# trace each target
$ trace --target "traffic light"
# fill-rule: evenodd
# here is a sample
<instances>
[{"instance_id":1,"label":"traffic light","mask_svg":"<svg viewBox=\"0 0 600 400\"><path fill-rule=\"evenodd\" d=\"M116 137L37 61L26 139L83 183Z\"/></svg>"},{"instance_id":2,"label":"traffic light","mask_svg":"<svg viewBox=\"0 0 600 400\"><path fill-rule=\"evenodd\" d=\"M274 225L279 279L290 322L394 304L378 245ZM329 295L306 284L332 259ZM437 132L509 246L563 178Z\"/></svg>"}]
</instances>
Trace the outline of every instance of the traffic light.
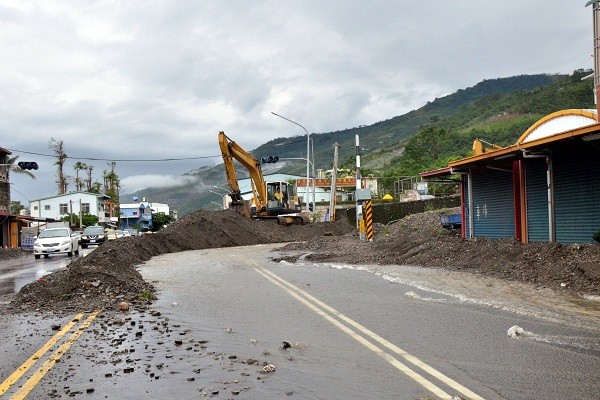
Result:
<instances>
[{"instance_id":1,"label":"traffic light","mask_svg":"<svg viewBox=\"0 0 600 400\"><path fill-rule=\"evenodd\" d=\"M279 157L277 156L270 156L266 157L262 157L261 159L261 161L264 165L264 163L276 163L279 159Z\"/></svg>"},{"instance_id":2,"label":"traffic light","mask_svg":"<svg viewBox=\"0 0 600 400\"><path fill-rule=\"evenodd\" d=\"M37 170L38 168L38 164L35 162L18 162L18 166L23 170Z\"/></svg>"}]
</instances>

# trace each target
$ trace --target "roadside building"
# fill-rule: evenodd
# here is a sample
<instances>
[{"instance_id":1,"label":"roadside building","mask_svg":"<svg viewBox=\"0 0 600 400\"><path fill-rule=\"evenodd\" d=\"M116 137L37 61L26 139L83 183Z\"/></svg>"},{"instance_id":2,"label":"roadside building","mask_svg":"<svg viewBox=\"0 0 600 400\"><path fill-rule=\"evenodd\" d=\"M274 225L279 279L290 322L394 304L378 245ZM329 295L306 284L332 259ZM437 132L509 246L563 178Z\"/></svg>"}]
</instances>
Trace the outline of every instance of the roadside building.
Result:
<instances>
[{"instance_id":1,"label":"roadside building","mask_svg":"<svg viewBox=\"0 0 600 400\"><path fill-rule=\"evenodd\" d=\"M153 227L152 222L152 214L163 213L177 219L177 216L172 214L168 204L142 201L143 202L129 203L122 203L119 205L120 213L120 229L135 228L142 232L150 231Z\"/></svg>"},{"instance_id":2,"label":"roadside building","mask_svg":"<svg viewBox=\"0 0 600 400\"><path fill-rule=\"evenodd\" d=\"M39 218L59 220L64 217L74 213L77 216L83 214L88 214L97 216L99 225L106 225L110 223L111 216L108 205L111 200L109 196L102 194L86 192L71 192L71 193L43 198L30 201L30 216Z\"/></svg>"},{"instance_id":3,"label":"roadside building","mask_svg":"<svg viewBox=\"0 0 600 400\"><path fill-rule=\"evenodd\" d=\"M42 221L37 218L28 216L21 213L18 215L12 214L10 205L11 201L10 190L10 165L7 165L12 153L8 150L0 147L0 247L5 248L5 247L16 248L23 246L23 231L27 229L33 221Z\"/></svg>"},{"instance_id":4,"label":"roadside building","mask_svg":"<svg viewBox=\"0 0 600 400\"><path fill-rule=\"evenodd\" d=\"M466 238L514 238L522 242L594 243L593 235L600 230L600 125L597 121L597 110L583 110L577 109L555 112L539 120L523 133L514 145L502 148L496 147L485 148L482 141L476 140L474 144L474 155L451 163L444 169L422 173L421 178L428 179L450 174L460 175L462 236Z\"/></svg>"},{"instance_id":5,"label":"roadside building","mask_svg":"<svg viewBox=\"0 0 600 400\"><path fill-rule=\"evenodd\" d=\"M312 178L307 191L305 177L294 175L277 173L275 174L263 175L266 182L278 182L287 183L294 186L295 194L300 198L302 203L305 203L308 198L309 203L313 201ZM315 183L314 196L315 202L329 202L331 197L331 181L326 179L322 179L316 178ZM243 200L253 200L253 194L250 177L238 181ZM337 191L338 201L346 201L348 196L346 192ZM229 196L225 194L223 196L224 208L228 208ZM355 185L354 180L351 185Z\"/></svg>"}]
</instances>

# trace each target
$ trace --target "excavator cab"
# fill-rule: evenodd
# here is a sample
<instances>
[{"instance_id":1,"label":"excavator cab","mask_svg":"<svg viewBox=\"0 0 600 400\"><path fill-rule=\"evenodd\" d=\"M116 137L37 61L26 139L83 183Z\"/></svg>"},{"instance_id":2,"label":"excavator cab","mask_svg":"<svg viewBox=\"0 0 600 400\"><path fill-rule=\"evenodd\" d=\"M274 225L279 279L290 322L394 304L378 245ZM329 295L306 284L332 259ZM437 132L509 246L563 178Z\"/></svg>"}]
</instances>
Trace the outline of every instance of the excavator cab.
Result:
<instances>
[{"instance_id":1,"label":"excavator cab","mask_svg":"<svg viewBox=\"0 0 600 400\"><path fill-rule=\"evenodd\" d=\"M267 190L267 212L296 212L297 197L295 195L293 186L287 182L283 181L266 182Z\"/></svg>"}]
</instances>

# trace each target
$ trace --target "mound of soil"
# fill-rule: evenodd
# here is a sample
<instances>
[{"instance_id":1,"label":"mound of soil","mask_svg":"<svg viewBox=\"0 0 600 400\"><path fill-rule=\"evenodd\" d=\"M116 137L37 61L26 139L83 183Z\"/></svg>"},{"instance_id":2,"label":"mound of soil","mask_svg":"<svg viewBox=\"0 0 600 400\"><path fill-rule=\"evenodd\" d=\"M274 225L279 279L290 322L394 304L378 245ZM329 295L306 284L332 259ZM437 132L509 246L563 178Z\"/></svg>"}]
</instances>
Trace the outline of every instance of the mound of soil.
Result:
<instances>
[{"instance_id":1,"label":"mound of soil","mask_svg":"<svg viewBox=\"0 0 600 400\"><path fill-rule=\"evenodd\" d=\"M305 240L326 235L343 235L353 229L345 222L309 224L305 225L280 226L274 221L263 221L247 219L230 210L220 211L199 210L182 218L160 232L136 237L127 237L104 243L87 256L76 259L66 268L45 276L21 289L9 307L13 310L39 310L70 311L77 309L116 308L121 301L140 306L146 303L149 295L153 290L152 286L143 279L134 267L153 257L161 254L191 250Z\"/></svg>"},{"instance_id":2,"label":"mound of soil","mask_svg":"<svg viewBox=\"0 0 600 400\"><path fill-rule=\"evenodd\" d=\"M345 221L304 225L280 226L274 221L262 221L247 219L231 211L209 211L201 210L184 217L158 233L136 237L128 237L103 244L85 257L76 259L66 268L46 276L24 287L9 306L13 311L38 310L71 311L75 309L115 309L122 300L144 308L154 288L142 279L135 266L157 255L179 251L281 242L292 242L284 248L292 253L285 259L293 261L299 252L307 255L305 259L317 262L333 262L381 264L404 264L469 271L499 278L512 279L581 293L600 294L600 245L566 245L542 243L524 245L514 240L463 240L457 231L447 230L439 226L439 215L450 211L444 210L411 215L389 226L376 225L376 234L373 242L359 241L357 231Z\"/></svg>"},{"instance_id":3,"label":"mound of soil","mask_svg":"<svg viewBox=\"0 0 600 400\"><path fill-rule=\"evenodd\" d=\"M531 243L525 245L513 239L492 240L483 238L463 241L458 230L446 230L439 225L439 215L458 212L458 208L451 210L441 210L410 215L399 221L388 226L376 226L376 235L373 242L357 242L356 233L334 238L323 238L305 243L287 244L286 249L296 251L300 250L310 253L305 259L317 262L341 262L355 264L399 264L460 270L501 278L531 283L541 287L549 287L581 293L600 295L600 245L595 244L573 245L563 245L555 243Z\"/></svg>"}]
</instances>

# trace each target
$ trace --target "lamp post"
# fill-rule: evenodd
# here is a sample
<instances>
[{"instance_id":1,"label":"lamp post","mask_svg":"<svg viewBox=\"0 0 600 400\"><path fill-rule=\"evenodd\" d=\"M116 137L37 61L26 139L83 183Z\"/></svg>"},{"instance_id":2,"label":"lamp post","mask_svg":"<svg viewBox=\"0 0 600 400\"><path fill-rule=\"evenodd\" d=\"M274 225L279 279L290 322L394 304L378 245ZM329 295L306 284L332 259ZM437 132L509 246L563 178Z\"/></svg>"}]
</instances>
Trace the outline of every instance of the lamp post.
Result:
<instances>
[{"instance_id":1,"label":"lamp post","mask_svg":"<svg viewBox=\"0 0 600 400\"><path fill-rule=\"evenodd\" d=\"M222 197L222 200L221 209L225 210L225 196L228 194L223 194L213 191L209 189L208 191L214 194L216 194ZM213 203L215 202L210 201Z\"/></svg>"},{"instance_id":2,"label":"lamp post","mask_svg":"<svg viewBox=\"0 0 600 400\"><path fill-rule=\"evenodd\" d=\"M302 128L306 132L307 138L307 153L306 160L307 158L306 171L306 194L307 196L306 203L307 213L309 210L309 180L310 170L309 166L310 162L310 135L306 128L300 124L294 121L276 113L272 112L272 114L290 122ZM314 197L313 202L314 204Z\"/></svg>"}]
</instances>

